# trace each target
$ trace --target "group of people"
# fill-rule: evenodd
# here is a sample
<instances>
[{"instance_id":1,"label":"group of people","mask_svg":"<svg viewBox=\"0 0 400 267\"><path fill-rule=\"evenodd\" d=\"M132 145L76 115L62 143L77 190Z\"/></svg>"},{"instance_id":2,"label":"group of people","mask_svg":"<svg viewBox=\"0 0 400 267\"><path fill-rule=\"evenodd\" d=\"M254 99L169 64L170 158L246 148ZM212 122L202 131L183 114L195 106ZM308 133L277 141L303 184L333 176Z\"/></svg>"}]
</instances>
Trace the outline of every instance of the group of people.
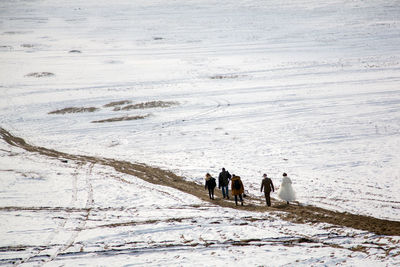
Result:
<instances>
[{"instance_id":1,"label":"group of people","mask_svg":"<svg viewBox=\"0 0 400 267\"><path fill-rule=\"evenodd\" d=\"M231 175L225 168L223 168L219 175L218 180L218 188L222 190L222 194L224 199L229 199L229 183L231 183L231 187L232 195L234 196L236 205L238 205L238 200L240 200L242 206L243 202L244 186L240 178L241 177L234 174ZM208 172L205 178L206 182L205 185L205 189L208 189L210 199L214 199L214 190L217 184L216 179L212 177Z\"/></svg>"},{"instance_id":2,"label":"group of people","mask_svg":"<svg viewBox=\"0 0 400 267\"><path fill-rule=\"evenodd\" d=\"M242 207L243 205L244 186L239 175L231 174L223 167L218 178L218 187L222 192L223 198L229 199L229 183L231 183L231 188L232 194L235 199L235 204L238 205L238 200L240 200ZM296 198L296 196L292 186L292 182L286 173L283 173L283 177L281 185L277 193L278 198L285 201L286 201L288 205L290 201L294 201ZM264 194L267 206L271 206L270 194L275 191L275 189L272 180L266 175L268 174L263 174L263 178L261 183L261 187L260 191L265 193ZM208 189L210 199L214 199L214 191L217 185L216 179L212 177L208 172L205 178L205 189Z\"/></svg>"}]
</instances>

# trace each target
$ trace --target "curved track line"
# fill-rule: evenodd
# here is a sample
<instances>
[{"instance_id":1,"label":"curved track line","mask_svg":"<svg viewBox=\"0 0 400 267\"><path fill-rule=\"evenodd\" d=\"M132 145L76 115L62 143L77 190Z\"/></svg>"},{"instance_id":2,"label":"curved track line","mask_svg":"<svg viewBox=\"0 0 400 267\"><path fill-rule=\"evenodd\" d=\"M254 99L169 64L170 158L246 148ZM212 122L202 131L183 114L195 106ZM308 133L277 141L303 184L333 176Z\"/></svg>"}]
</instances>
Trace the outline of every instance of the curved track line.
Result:
<instances>
[{"instance_id":1,"label":"curved track line","mask_svg":"<svg viewBox=\"0 0 400 267\"><path fill-rule=\"evenodd\" d=\"M50 258L43 263L47 263L56 259L58 255L63 253L74 244L76 239L86 224L87 221L94 203L93 194L93 189L90 177L92 174L93 167L95 163L90 163L87 169L85 176L85 183L86 181L85 187L87 194L87 198L85 208L86 211L84 215L84 219L79 221L78 225L76 225L74 230L67 242L63 246L56 250L54 254L50 256Z\"/></svg>"},{"instance_id":2,"label":"curved track line","mask_svg":"<svg viewBox=\"0 0 400 267\"><path fill-rule=\"evenodd\" d=\"M63 229L64 229L67 222L70 218L72 213L67 211L68 215L63 219L61 223L59 223L56 229L51 233L49 235L45 242L45 245L42 245L38 247L34 247L29 250L31 251L28 256L14 263L14 265L18 265L29 262L31 259L36 258L42 253L43 253L50 248L51 248L51 241L58 235L62 228ZM78 164L74 171L73 175L72 190L71 200L69 206L72 207L77 200L77 182L79 170L82 164Z\"/></svg>"},{"instance_id":3,"label":"curved track line","mask_svg":"<svg viewBox=\"0 0 400 267\"><path fill-rule=\"evenodd\" d=\"M229 107L230 106L230 102L225 99L222 99L222 101L212 99L212 101L216 104L211 107L210 107L203 111L200 111L192 115L186 116L181 118L163 122L154 126L150 129L146 130L142 130L132 133L132 135L137 135L145 133L151 133L157 131L161 128L162 128L179 125L192 120L201 118L202 117L206 115L211 114L225 107ZM221 103L224 102L226 103Z\"/></svg>"}]
</instances>

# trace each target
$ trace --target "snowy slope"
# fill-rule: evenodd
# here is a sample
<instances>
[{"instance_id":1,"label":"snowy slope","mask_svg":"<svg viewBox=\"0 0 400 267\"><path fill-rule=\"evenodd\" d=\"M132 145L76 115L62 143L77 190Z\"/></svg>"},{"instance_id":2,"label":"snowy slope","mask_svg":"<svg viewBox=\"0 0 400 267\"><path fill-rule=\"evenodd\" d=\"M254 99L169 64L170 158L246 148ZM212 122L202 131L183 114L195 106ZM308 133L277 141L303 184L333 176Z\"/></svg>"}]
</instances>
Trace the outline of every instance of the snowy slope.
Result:
<instances>
[{"instance_id":1,"label":"snowy slope","mask_svg":"<svg viewBox=\"0 0 400 267\"><path fill-rule=\"evenodd\" d=\"M278 186L283 172L287 172L292 179L301 203L400 221L399 149L400 145L400 48L400 6L398 1L221 1L77 1L21 1L0 2L0 126L34 144L66 152L142 162L167 169L202 184L205 172L217 175L221 167L241 176L249 193L258 194L262 172L267 172ZM24 206L77 206L85 209L86 198L71 204L70 178L85 179L86 167L74 174L58 177L60 183L69 184L40 202L20 204ZM7 172L24 173L39 169L39 176L47 174L40 165L53 163L35 162L26 167L23 159L11 158L3 151L3 156L0 161L2 182L19 181L18 175ZM120 110L103 106L116 101L129 101L133 104L155 101L177 101L179 105L142 109ZM14 206L17 201L13 196L18 191L25 197L27 187L13 188L7 185L2 192L0 206ZM116 205L125 207L122 217L130 217L131 193L138 184L122 192ZM260 264L266 249L254 247L238 249L248 255L254 253L254 264ZM47 114L68 107L98 108L95 112ZM109 245L131 231L118 229L103 236ZM108 194L106 180L98 181L98 194L113 195L120 190L116 184ZM101 123L91 122L125 116L147 116L143 119ZM275 260L276 265L294 263L298 252L298 247L288 249L288 261ZM45 215L37 229L59 229ZM52 191L51 183L42 188L35 179L27 188ZM160 196L151 190L145 198L148 207ZM97 230L92 230L84 244L96 244ZM204 205L184 194L173 205L186 201ZM207 218L219 212L210 207L202 211ZM129 256L121 252L119 256L121 264L130 262ZM66 194L65 203L58 203L58 194ZM187 258L191 260L200 253L188 251ZM164 264L154 260L163 252L156 250L153 264ZM96 205L112 200L95 198ZM11 239L4 238L0 246L8 246ZM154 234L149 235L164 240L174 240ZM281 238L266 231L265 237ZM142 217L152 221L152 212ZM339 264L347 254L347 250L339 258ZM165 221L160 221L156 227L162 228ZM84 216L84 211L79 211L76 216ZM263 222L253 227L264 228ZM239 238L250 238L246 229L246 234ZM324 260L322 256L316 256L319 262ZM190 207L184 212L194 212Z\"/></svg>"},{"instance_id":2,"label":"snowy slope","mask_svg":"<svg viewBox=\"0 0 400 267\"><path fill-rule=\"evenodd\" d=\"M123 175L110 168L95 164L83 164L72 161L65 163L57 159L50 159L2 144L0 154L2 165L2 184L0 217L1 228L0 233L0 264L24 266L74 266L78 265L99 266L128 266L132 265L147 266L193 266L218 266L228 263L234 266L268 266L297 265L301 266L341 264L345 265L372 264L376 266L395 265L399 262L399 247L400 237L387 237L350 229L323 224L316 225L298 224L283 221L275 215L223 208L203 202L194 197L164 186L150 184L132 176Z\"/></svg>"}]
</instances>

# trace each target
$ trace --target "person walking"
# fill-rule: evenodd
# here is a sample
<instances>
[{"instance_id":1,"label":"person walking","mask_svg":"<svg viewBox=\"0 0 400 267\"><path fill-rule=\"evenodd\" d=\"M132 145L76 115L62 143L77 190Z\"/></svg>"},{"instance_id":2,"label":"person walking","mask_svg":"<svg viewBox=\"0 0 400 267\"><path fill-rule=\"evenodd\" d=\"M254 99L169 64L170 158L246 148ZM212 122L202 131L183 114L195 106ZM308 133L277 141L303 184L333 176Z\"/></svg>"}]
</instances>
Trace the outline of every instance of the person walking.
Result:
<instances>
[{"instance_id":1,"label":"person walking","mask_svg":"<svg viewBox=\"0 0 400 267\"><path fill-rule=\"evenodd\" d=\"M221 189L222 187L222 194L224 199L226 197L228 200L229 198L229 191L228 187L230 179L231 179L231 173L230 175L229 171L225 170L225 168L222 168L222 170L219 175L218 182L218 188Z\"/></svg>"},{"instance_id":2,"label":"person walking","mask_svg":"<svg viewBox=\"0 0 400 267\"><path fill-rule=\"evenodd\" d=\"M210 199L214 199L214 190L216 186L216 179L212 177L208 172L205 177L206 182L205 183L205 189L208 189Z\"/></svg>"},{"instance_id":3,"label":"person walking","mask_svg":"<svg viewBox=\"0 0 400 267\"><path fill-rule=\"evenodd\" d=\"M280 187L277 193L279 199L283 200L287 202L288 205L290 201L294 201L296 199L296 195L295 192L292 187L292 182L290 178L288 177L286 173L283 173L283 179Z\"/></svg>"},{"instance_id":4,"label":"person walking","mask_svg":"<svg viewBox=\"0 0 400 267\"><path fill-rule=\"evenodd\" d=\"M271 179L267 177L267 174L263 174L263 179L261 184L261 188L260 191L262 192L264 188L264 193L266 201L267 206L271 206L270 194L272 190L273 193L274 191L274 186Z\"/></svg>"},{"instance_id":5,"label":"person walking","mask_svg":"<svg viewBox=\"0 0 400 267\"><path fill-rule=\"evenodd\" d=\"M242 195L244 192L244 187L240 177L233 174L231 182L232 195L234 195L236 207L238 204L238 196L239 196L241 203L242 207L243 205L243 200Z\"/></svg>"}]
</instances>

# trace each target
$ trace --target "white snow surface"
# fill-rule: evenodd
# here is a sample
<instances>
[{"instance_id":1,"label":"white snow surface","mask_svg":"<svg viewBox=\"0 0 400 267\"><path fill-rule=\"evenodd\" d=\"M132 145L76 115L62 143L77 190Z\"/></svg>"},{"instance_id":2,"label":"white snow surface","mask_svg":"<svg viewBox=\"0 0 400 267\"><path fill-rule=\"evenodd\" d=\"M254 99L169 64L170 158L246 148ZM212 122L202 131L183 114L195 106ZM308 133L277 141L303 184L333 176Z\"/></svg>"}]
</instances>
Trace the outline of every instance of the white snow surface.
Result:
<instances>
[{"instance_id":1,"label":"white snow surface","mask_svg":"<svg viewBox=\"0 0 400 267\"><path fill-rule=\"evenodd\" d=\"M240 176L248 192L258 195L263 172L268 173L278 187L284 171L290 176L299 202L335 210L400 221L400 5L398 1L318 0L281 1L137 0L94 1L2 0L0 4L0 126L33 144L74 154L92 155L144 163L169 170L201 184L207 171L216 177L222 167ZM116 179L123 174L98 165L82 166L73 162L64 163L20 150L0 142L0 225L0 265L14 259L21 264L70 265L221 265L226 263L243 266L320 265L345 265L380 266L400 264L399 251L394 249L387 255L375 245L366 253L350 249L364 243L389 244L400 238L381 237L353 230L321 225L296 225L267 214L252 213L217 207L170 188L152 185L130 176L128 184ZM136 109L115 111L107 103L127 100L134 104L152 101L178 101L179 105L163 108ZM96 112L57 114L48 113L68 107L97 107ZM150 115L144 119L103 123L91 123L98 120L137 115ZM235 241L262 239L249 246L234 246ZM312 243L294 241L303 237L316 241ZM31 73L52 73L38 78ZM21 251L3 248L24 246ZM296 245L286 245L292 240Z\"/></svg>"}]
</instances>

